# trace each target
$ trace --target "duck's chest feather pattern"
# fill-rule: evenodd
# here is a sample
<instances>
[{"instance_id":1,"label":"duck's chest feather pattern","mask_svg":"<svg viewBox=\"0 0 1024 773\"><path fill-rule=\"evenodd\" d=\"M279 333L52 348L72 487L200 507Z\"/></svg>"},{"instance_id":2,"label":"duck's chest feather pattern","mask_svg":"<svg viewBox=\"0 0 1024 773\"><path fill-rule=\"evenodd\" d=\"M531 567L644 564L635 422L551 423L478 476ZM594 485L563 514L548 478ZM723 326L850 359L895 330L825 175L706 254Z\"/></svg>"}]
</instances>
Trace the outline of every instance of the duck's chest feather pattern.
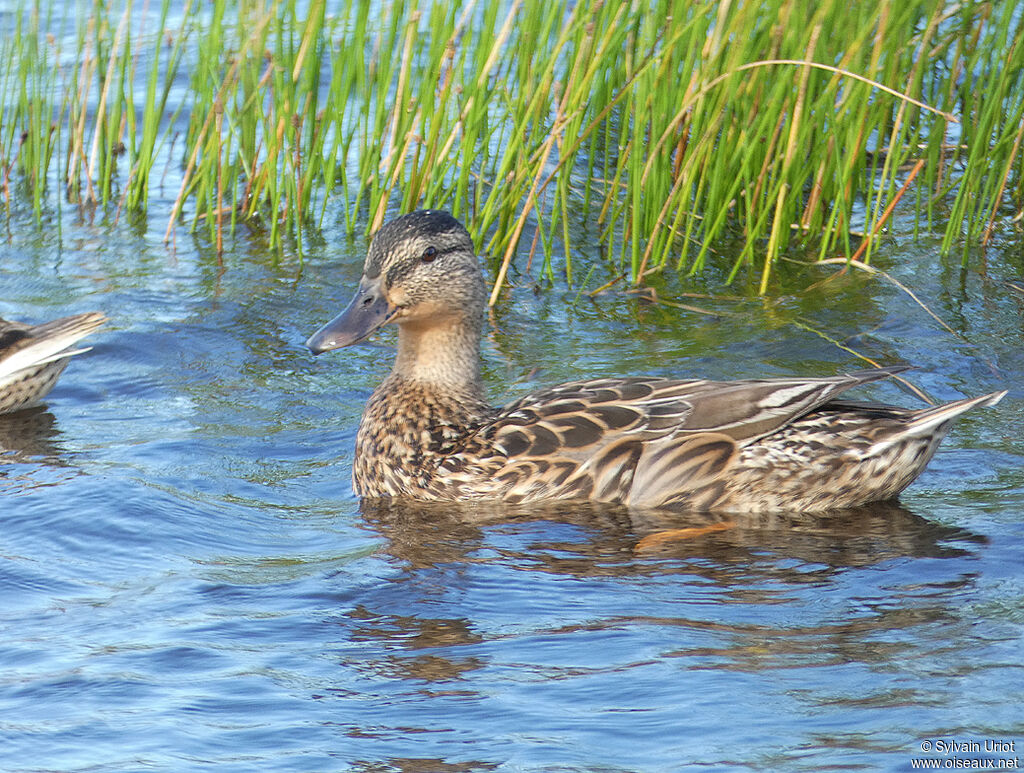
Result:
<instances>
[{"instance_id":1,"label":"duck's chest feather pattern","mask_svg":"<svg viewBox=\"0 0 1024 773\"><path fill-rule=\"evenodd\" d=\"M418 492L417 498L447 498L442 494L452 484L439 475L440 463L466 444L466 440L494 412L474 392L440 394L430 387L392 375L376 389L365 407L357 435L352 477L356 493L367 497L400 496L406 491Z\"/></svg>"}]
</instances>

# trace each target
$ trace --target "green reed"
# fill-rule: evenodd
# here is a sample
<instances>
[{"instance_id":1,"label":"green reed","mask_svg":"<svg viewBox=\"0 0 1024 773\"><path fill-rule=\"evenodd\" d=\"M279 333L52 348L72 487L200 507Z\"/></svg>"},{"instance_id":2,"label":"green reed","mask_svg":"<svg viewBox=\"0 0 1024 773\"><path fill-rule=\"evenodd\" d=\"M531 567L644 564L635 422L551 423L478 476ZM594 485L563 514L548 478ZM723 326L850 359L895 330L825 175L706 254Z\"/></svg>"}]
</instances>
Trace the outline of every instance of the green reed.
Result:
<instances>
[{"instance_id":1,"label":"green reed","mask_svg":"<svg viewBox=\"0 0 1024 773\"><path fill-rule=\"evenodd\" d=\"M896 200L911 190L901 206L916 213L918 227L944 230L946 252L983 244L1015 227L1024 201L1024 20L1013 3L923 1L852 3L842 0L626 4L587 0L495 0L450 4L432 2L219 0L171 5L170 0L83 0L68 17L47 0L36 0L0 36L0 163L4 201L27 197L40 218L58 189L77 203L113 206L113 211L166 210L168 240L183 228L203 231L219 245L242 222L260 229L273 246L289 238L301 248L306 234L339 214L348 229L373 229L396 211L442 205L462 217L499 272L494 299L513 265L529 262L550 278L559 267L573 284L581 254L572 241L581 226L599 237L608 260L635 281L668 268L692 273L721 261L729 276L752 274L766 293L779 257L814 249L822 260L857 253L865 264ZM740 247L725 259L715 249L726 242Z\"/></svg>"}]
</instances>

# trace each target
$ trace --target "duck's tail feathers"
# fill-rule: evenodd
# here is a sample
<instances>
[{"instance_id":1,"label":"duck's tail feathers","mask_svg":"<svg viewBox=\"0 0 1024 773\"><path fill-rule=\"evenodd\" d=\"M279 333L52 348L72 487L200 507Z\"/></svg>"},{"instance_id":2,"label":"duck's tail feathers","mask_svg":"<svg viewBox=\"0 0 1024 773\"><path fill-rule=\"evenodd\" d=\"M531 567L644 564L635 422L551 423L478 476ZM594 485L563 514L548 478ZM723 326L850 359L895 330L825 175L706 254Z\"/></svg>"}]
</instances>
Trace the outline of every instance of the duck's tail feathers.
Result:
<instances>
[{"instance_id":1,"label":"duck's tail feathers","mask_svg":"<svg viewBox=\"0 0 1024 773\"><path fill-rule=\"evenodd\" d=\"M940 430L949 423L960 415L976 407L986 407L996 405L1008 392L1004 390L985 395L956 401L920 411L909 421L907 431L911 434L926 434Z\"/></svg>"}]
</instances>

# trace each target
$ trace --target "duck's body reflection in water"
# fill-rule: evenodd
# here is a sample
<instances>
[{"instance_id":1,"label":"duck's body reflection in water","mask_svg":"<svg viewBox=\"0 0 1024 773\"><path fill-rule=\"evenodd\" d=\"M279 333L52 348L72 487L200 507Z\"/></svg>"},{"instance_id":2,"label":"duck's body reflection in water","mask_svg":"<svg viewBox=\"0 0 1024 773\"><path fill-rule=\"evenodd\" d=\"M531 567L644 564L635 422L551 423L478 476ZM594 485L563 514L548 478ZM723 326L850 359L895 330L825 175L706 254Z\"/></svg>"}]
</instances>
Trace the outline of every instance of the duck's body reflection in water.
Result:
<instances>
[{"instance_id":1,"label":"duck's body reflection in water","mask_svg":"<svg viewBox=\"0 0 1024 773\"><path fill-rule=\"evenodd\" d=\"M597 706L646 706L668 720L664 701L677 701L685 714L701 703L694 694L722 689L726 674L810 668L824 671L799 678L834 681L830 711L854 710L868 693L883 706L906 698L850 681L851 670L883 673L893 662L945 652L952 637L970 642L969 623L958 611L957 600L974 582L962 564L987 542L984 537L923 518L892 502L821 516L787 513L729 516L730 528L715 529L727 516L643 511L591 503L553 503L540 507L424 505L390 500L364 500L362 519L383 541L377 554L394 566L387 584L363 595L341 615L354 647L347 656L382 689L415 690L432 700L461 700L486 707L490 683L529 685L548 697L588 686L588 701ZM601 693L604 673L620 691L632 680L648 679L658 673L658 688L646 682L649 699ZM694 529L695 538L654 542L654 549L636 549L648 536L683 527Z\"/></svg>"},{"instance_id":2,"label":"duck's body reflection in water","mask_svg":"<svg viewBox=\"0 0 1024 773\"><path fill-rule=\"evenodd\" d=\"M650 558L700 558L708 567L717 561L760 563L766 555L839 569L874 564L897 557L946 557L964 554L963 543L984 544L985 538L963 529L932 523L894 502L882 502L825 514L790 512L731 514L682 512L660 509L645 510L585 501L556 502L518 506L495 503L426 503L384 499L362 500L361 509L364 520L387 540L385 551L413 568L460 561L481 561L478 552L488 547L489 535L496 533L533 533L541 539L530 541L530 551L519 556L530 567L571 571L572 565L587 573L608 571L613 565L628 573L647 571ZM569 525L577 539L543 542L545 531L536 524ZM659 539L660 535L684 532L677 538ZM554 530L564 537L565 528Z\"/></svg>"},{"instance_id":3,"label":"duck's body reflection in water","mask_svg":"<svg viewBox=\"0 0 1024 773\"><path fill-rule=\"evenodd\" d=\"M56 417L44 407L36 407L9 414L0 414L0 495L28 491L44 486L53 485L56 480L69 478L79 474L68 459L60 441L61 434Z\"/></svg>"},{"instance_id":4,"label":"duck's body reflection in water","mask_svg":"<svg viewBox=\"0 0 1024 773\"><path fill-rule=\"evenodd\" d=\"M58 463L59 446L56 440L60 433L56 425L56 417L44 407L38 407L0 416L0 459L7 461L28 461L34 458L42 457L53 463Z\"/></svg>"}]
</instances>

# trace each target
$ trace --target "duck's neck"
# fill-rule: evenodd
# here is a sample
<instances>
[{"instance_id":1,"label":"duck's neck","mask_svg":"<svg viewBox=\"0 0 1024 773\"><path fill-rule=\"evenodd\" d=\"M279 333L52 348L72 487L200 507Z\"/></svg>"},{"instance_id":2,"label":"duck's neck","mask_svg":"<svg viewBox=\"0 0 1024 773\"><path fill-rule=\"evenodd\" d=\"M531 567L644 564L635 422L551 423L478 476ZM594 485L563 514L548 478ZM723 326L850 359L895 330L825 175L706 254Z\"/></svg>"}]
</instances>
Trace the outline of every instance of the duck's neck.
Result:
<instances>
[{"instance_id":1,"label":"duck's neck","mask_svg":"<svg viewBox=\"0 0 1024 773\"><path fill-rule=\"evenodd\" d=\"M391 377L444 392L482 399L483 393L479 363L480 323L476 320L460 316L448 318L442 321L405 322L400 325L397 354Z\"/></svg>"}]
</instances>

